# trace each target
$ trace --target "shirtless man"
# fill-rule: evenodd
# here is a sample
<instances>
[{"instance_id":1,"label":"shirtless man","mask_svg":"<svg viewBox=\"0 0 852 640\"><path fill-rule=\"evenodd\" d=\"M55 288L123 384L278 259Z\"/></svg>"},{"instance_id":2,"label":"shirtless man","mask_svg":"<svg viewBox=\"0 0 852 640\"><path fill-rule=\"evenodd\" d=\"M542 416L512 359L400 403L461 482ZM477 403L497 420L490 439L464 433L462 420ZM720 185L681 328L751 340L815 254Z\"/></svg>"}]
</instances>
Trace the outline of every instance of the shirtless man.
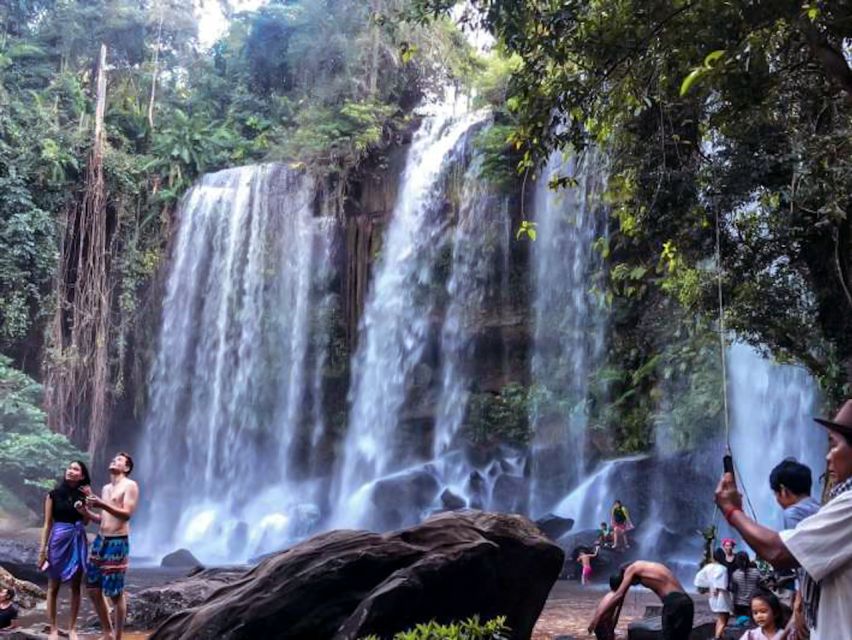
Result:
<instances>
[{"instance_id":1,"label":"shirtless man","mask_svg":"<svg viewBox=\"0 0 852 640\"><path fill-rule=\"evenodd\" d=\"M100 523L99 532L91 547L87 577L88 590L104 631L102 640L121 640L126 616L126 600L124 594L124 577L128 566L129 544L129 521L137 506L139 492L137 483L128 477L133 468L133 460L129 454L120 451L111 461L109 467L111 482L103 487L102 498L90 494L86 500L86 505L79 508L90 518ZM114 621L110 621L105 596L110 598L114 606ZM101 509L101 514L93 513L90 509Z\"/></svg>"},{"instance_id":2,"label":"shirtless man","mask_svg":"<svg viewBox=\"0 0 852 640\"><path fill-rule=\"evenodd\" d=\"M615 631L621 611L622 603L618 600L615 592L620 585L622 579L620 575L614 575L610 577L610 584L611 590L602 598L597 607L594 616L595 626L590 628L590 632L593 632L597 640L615 640L616 636Z\"/></svg>"},{"instance_id":3,"label":"shirtless man","mask_svg":"<svg viewBox=\"0 0 852 640\"><path fill-rule=\"evenodd\" d=\"M600 603L588 628L589 633L593 632L606 617L622 603L630 587L641 584L654 592L662 600L662 640L688 640L693 625L694 605L682 586L669 569L662 564L644 561L637 561L625 566L611 578L610 583L614 598L605 597Z\"/></svg>"}]
</instances>

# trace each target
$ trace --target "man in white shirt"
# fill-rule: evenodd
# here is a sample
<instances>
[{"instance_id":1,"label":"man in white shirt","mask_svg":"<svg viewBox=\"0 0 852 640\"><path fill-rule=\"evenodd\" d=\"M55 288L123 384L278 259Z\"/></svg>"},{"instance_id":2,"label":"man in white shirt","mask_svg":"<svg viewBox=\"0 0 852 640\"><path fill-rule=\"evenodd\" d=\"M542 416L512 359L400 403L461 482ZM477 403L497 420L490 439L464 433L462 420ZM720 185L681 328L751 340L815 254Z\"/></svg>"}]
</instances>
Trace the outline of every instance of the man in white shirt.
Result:
<instances>
[{"instance_id":1,"label":"man in white shirt","mask_svg":"<svg viewBox=\"0 0 852 640\"><path fill-rule=\"evenodd\" d=\"M812 640L852 640L852 400L847 400L833 420L815 419L829 430L828 472L833 484L830 500L815 514L801 521L796 529L779 533L758 524L742 512L742 499L732 473L724 473L716 490L716 502L728 521L760 556L772 564L777 569L802 567L816 584L819 593L815 600L811 611L807 611Z\"/></svg>"}]
</instances>

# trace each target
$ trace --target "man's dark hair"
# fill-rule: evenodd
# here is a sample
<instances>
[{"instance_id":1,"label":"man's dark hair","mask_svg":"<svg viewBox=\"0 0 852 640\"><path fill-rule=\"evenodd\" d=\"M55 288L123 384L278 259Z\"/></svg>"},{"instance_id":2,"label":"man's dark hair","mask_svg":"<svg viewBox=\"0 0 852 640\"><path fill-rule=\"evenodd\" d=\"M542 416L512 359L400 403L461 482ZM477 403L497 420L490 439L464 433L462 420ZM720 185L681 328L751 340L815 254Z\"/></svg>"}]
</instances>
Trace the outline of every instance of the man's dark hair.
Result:
<instances>
[{"instance_id":1,"label":"man's dark hair","mask_svg":"<svg viewBox=\"0 0 852 640\"><path fill-rule=\"evenodd\" d=\"M784 460L771 470L769 481L772 491L779 492L782 487L786 487L792 494L799 496L810 496L812 488L812 473L809 467L790 458Z\"/></svg>"},{"instance_id":2,"label":"man's dark hair","mask_svg":"<svg viewBox=\"0 0 852 640\"><path fill-rule=\"evenodd\" d=\"M736 568L745 572L751 567L751 561L747 552L743 551L735 553L734 564Z\"/></svg>"},{"instance_id":3,"label":"man's dark hair","mask_svg":"<svg viewBox=\"0 0 852 640\"><path fill-rule=\"evenodd\" d=\"M717 563L724 564L726 563L726 555L724 550L720 547L716 547L713 553L713 558Z\"/></svg>"},{"instance_id":4,"label":"man's dark hair","mask_svg":"<svg viewBox=\"0 0 852 640\"><path fill-rule=\"evenodd\" d=\"M619 572L611 575L609 579L609 585L612 592L617 591L621 585L623 581L624 577L624 570L620 570Z\"/></svg>"},{"instance_id":5,"label":"man's dark hair","mask_svg":"<svg viewBox=\"0 0 852 640\"><path fill-rule=\"evenodd\" d=\"M127 452L121 451L115 455L124 457L126 460L128 469L126 474L129 475L133 471L134 463L132 457Z\"/></svg>"}]
</instances>

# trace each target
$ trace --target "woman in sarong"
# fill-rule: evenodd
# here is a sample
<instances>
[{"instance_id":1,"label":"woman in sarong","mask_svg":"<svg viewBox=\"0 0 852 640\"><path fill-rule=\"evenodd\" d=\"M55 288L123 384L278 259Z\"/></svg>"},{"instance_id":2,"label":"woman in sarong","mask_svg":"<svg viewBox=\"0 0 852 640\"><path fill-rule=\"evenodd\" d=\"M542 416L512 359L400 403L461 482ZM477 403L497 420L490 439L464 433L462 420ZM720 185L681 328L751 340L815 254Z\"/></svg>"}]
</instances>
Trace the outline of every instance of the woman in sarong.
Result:
<instances>
[{"instance_id":1,"label":"woman in sarong","mask_svg":"<svg viewBox=\"0 0 852 640\"><path fill-rule=\"evenodd\" d=\"M91 493L89 472L84 462L77 460L70 463L65 471L64 478L45 498L44 525L38 563L40 569L48 575L47 608L50 627L49 640L58 640L59 634L57 624L57 600L60 583L71 581L71 602L68 634L70 640L77 640L76 624L81 601L81 583L86 571L88 551L88 544L85 527L89 520L81 512L87 495Z\"/></svg>"}]
</instances>

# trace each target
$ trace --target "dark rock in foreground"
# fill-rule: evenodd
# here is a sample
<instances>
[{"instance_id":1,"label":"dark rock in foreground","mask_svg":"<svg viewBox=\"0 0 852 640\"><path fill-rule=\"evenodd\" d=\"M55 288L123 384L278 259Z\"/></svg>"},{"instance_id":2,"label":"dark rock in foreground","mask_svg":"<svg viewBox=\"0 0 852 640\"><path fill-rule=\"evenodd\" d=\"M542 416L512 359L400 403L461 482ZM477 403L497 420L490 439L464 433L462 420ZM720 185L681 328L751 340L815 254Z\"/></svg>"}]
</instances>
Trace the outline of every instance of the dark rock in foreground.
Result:
<instances>
[{"instance_id":1,"label":"dark rock in foreground","mask_svg":"<svg viewBox=\"0 0 852 640\"><path fill-rule=\"evenodd\" d=\"M441 513L412 528L382 535L359 531L333 531L315 537L270 558L258 566L194 602L192 608L174 614L153 633L151 640L264 638L318 640L326 638L353 640L374 633L384 638L419 623L434 620L444 623L478 614L483 620L505 614L514 639L528 639L563 563L563 552L524 517L471 511ZM189 604L208 583L205 572L167 587ZM151 598L147 591L139 594L137 600Z\"/></svg>"},{"instance_id":2,"label":"dark rock in foreground","mask_svg":"<svg viewBox=\"0 0 852 640\"><path fill-rule=\"evenodd\" d=\"M197 605L204 601L218 589L236 581L245 574L245 570L208 569L189 577L162 585L145 589L128 600L128 626L137 629L152 629L173 614Z\"/></svg>"}]
</instances>

